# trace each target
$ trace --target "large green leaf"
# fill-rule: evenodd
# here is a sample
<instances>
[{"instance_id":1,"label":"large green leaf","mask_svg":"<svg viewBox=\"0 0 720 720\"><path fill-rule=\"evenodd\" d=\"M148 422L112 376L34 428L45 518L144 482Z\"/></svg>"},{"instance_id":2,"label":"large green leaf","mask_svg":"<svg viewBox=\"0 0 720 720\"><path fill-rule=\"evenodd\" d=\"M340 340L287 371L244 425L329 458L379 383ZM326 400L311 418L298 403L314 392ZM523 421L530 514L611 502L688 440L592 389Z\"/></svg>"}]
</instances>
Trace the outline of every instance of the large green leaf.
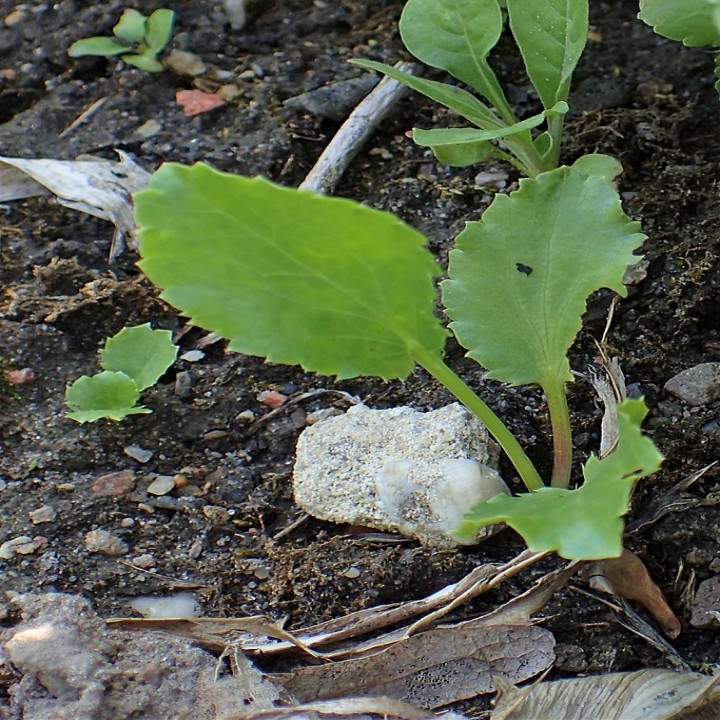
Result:
<instances>
[{"instance_id":1,"label":"large green leaf","mask_svg":"<svg viewBox=\"0 0 720 720\"><path fill-rule=\"evenodd\" d=\"M672 39L681 41L688 46L720 45L720 29L717 24L719 1L715 0L641 0L639 18L651 26L659 34Z\"/></svg>"},{"instance_id":2,"label":"large green leaf","mask_svg":"<svg viewBox=\"0 0 720 720\"><path fill-rule=\"evenodd\" d=\"M399 28L402 39L408 50L416 57L428 65L445 70L458 79L468 84L490 100L498 108L498 98L506 105L502 90L493 71L488 64L487 57L500 38L503 26L502 12L497 0L409 0L402 13Z\"/></svg>"},{"instance_id":3,"label":"large green leaf","mask_svg":"<svg viewBox=\"0 0 720 720\"><path fill-rule=\"evenodd\" d=\"M392 66L374 61L358 59L352 59L351 63L358 66L378 71L400 82L460 115L476 125L484 129L493 129L502 128L507 126L495 113L472 94L461 88L448 84L421 78L397 69Z\"/></svg>"},{"instance_id":4,"label":"large green leaf","mask_svg":"<svg viewBox=\"0 0 720 720\"><path fill-rule=\"evenodd\" d=\"M164 49L172 36L174 20L174 12L168 9L160 8L152 13L147 19L145 23L145 31L144 40L147 44L152 54L157 54Z\"/></svg>"},{"instance_id":5,"label":"large green leaf","mask_svg":"<svg viewBox=\"0 0 720 720\"><path fill-rule=\"evenodd\" d=\"M515 497L500 495L484 503L476 505L466 516L456 535L466 539L475 535L481 527L504 521L522 535L530 549L535 552L556 551L565 558L590 560L619 556L622 550L622 516L628 512L630 492L636 481L656 471L662 461L662 456L650 439L641 435L640 426L647 412L643 400L628 400L617 407L619 426L619 437L616 449L603 459L592 455L584 467L585 482L579 489L571 490L549 487Z\"/></svg>"},{"instance_id":6,"label":"large green leaf","mask_svg":"<svg viewBox=\"0 0 720 720\"><path fill-rule=\"evenodd\" d=\"M324 197L277 186L261 178L252 179L221 173L202 163L189 167L167 163L153 176L148 189L136 194L136 214L140 230L141 268L154 283L164 288L163 297L191 318L192 322L230 339L232 350L266 357L269 361L303 365L306 369L342 377L374 375L386 378L403 378L411 372L417 350L437 355L443 347L446 333L433 314L435 294L432 278L440 272L433 256L423 248L426 238L393 216L347 200Z\"/></svg>"},{"instance_id":7,"label":"large green leaf","mask_svg":"<svg viewBox=\"0 0 720 720\"><path fill-rule=\"evenodd\" d=\"M626 267L639 259L632 253L646 238L623 212L618 194L602 176L587 174L577 169L563 167L520 182L520 188L510 195L497 195L480 222L470 222L457 239L457 247L450 254L449 279L442 283L443 296L453 331L468 353L489 371L489 376L513 384L557 384L572 380L566 354L580 327L588 295L600 288L608 288L625 295L622 280Z\"/></svg>"},{"instance_id":8,"label":"large green leaf","mask_svg":"<svg viewBox=\"0 0 720 720\"><path fill-rule=\"evenodd\" d=\"M146 25L146 17L137 10L128 8L123 11L119 21L113 28L113 34L117 37L129 43L141 43L145 35Z\"/></svg>"},{"instance_id":9,"label":"large green leaf","mask_svg":"<svg viewBox=\"0 0 720 720\"><path fill-rule=\"evenodd\" d=\"M588 0L508 0L507 5L511 29L522 54L528 74L541 99L545 108L550 108L556 103L567 99L571 77L586 43L588 30Z\"/></svg>"},{"instance_id":10,"label":"large green leaf","mask_svg":"<svg viewBox=\"0 0 720 720\"><path fill-rule=\"evenodd\" d=\"M77 41L72 44L68 50L69 57L94 56L108 57L126 52L130 49L128 45L122 44L109 37L89 37Z\"/></svg>"},{"instance_id":11,"label":"large green leaf","mask_svg":"<svg viewBox=\"0 0 720 720\"><path fill-rule=\"evenodd\" d=\"M129 415L151 413L150 409L135 405L139 397L139 391L133 379L121 372L104 371L92 377L82 376L66 388L65 401L71 410L66 416L81 423L94 421L104 418L119 421Z\"/></svg>"},{"instance_id":12,"label":"large green leaf","mask_svg":"<svg viewBox=\"0 0 720 720\"><path fill-rule=\"evenodd\" d=\"M125 373L134 380L139 392L151 386L163 375L176 359L178 347L173 344L171 330L153 330L148 323L140 326L123 328L120 332L107 340L105 346L100 352L102 366L105 370Z\"/></svg>"}]
</instances>

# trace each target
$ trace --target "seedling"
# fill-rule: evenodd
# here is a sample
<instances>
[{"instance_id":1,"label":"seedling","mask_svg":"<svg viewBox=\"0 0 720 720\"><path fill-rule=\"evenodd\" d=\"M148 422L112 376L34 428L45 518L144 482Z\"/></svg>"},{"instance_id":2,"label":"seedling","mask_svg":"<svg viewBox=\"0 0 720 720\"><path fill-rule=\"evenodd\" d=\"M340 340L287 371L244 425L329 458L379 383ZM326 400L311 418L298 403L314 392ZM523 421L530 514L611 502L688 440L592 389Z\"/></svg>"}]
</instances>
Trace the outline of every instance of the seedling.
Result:
<instances>
[{"instance_id":1,"label":"seedling","mask_svg":"<svg viewBox=\"0 0 720 720\"><path fill-rule=\"evenodd\" d=\"M152 410L137 404L141 392L155 384L175 360L179 348L171 342L172 332L164 330L153 330L149 324L125 328L107 341L100 353L100 364L104 371L91 377L83 376L66 388L65 400L71 410L66 416L81 423L92 422L104 418L119 421L132 414L149 414Z\"/></svg>"},{"instance_id":2,"label":"seedling","mask_svg":"<svg viewBox=\"0 0 720 720\"><path fill-rule=\"evenodd\" d=\"M158 9L147 17L135 9L126 9L113 29L113 37L92 37L79 40L69 47L68 54L72 57L89 56L111 56L120 55L122 60L128 64L150 72L161 72L165 67L157 60L157 56L163 51L172 36L174 12L167 9Z\"/></svg>"},{"instance_id":3,"label":"seedling","mask_svg":"<svg viewBox=\"0 0 720 720\"><path fill-rule=\"evenodd\" d=\"M705 46L720 47L720 0L685 0L681 2L674 0L640 0L640 10L638 17L652 27L656 33L671 39L681 41L687 46ZM715 74L718 79L714 86L720 94L720 55L715 55Z\"/></svg>"},{"instance_id":4,"label":"seedling","mask_svg":"<svg viewBox=\"0 0 720 720\"><path fill-rule=\"evenodd\" d=\"M498 0L408 0L399 23L400 35L407 49L418 59L430 66L444 70L471 88L486 101L460 87L417 77L382 63L366 60L353 60L355 64L384 73L452 110L476 127L460 128L413 129L413 138L417 144L431 148L441 162L460 167L476 163L493 156L506 160L531 177L558 167L563 125L572 74L585 46L588 30L588 0L543 0L539 2L512 0L502 3ZM504 24L504 5L512 34L524 61L527 73L543 106L543 112L519 121L488 61L488 56L500 39ZM545 123L546 130L534 137L531 131Z\"/></svg>"},{"instance_id":5,"label":"seedling","mask_svg":"<svg viewBox=\"0 0 720 720\"><path fill-rule=\"evenodd\" d=\"M662 456L639 428L647 410L642 400L627 400L618 407L619 439L615 451L603 458L592 456L584 466L584 484L570 491L571 436L565 386L573 380L566 354L580 328L587 297L601 287L626 295L622 280L626 267L640 259L633 253L646 238L624 213L610 179L618 174L618 163L607 156L588 156L575 164L522 180L518 191L496 197L479 222L469 222L450 255L449 278L442 283L442 294L452 331L468 353L488 370L488 376L514 385L540 385L548 400L555 445L551 487L546 485L520 445L502 421L441 358L448 333L434 314L435 278L441 270L425 246L426 238L393 216L348 200L323 197L277 186L261 178L251 179L221 173L201 163L190 168L170 163L154 174L148 189L136 194L136 216L140 230L141 268L163 291L162 296L198 325L230 339L230 349L344 378L364 375L403 379L418 363L482 419L512 462L530 492L517 497L499 496L472 509L459 532L472 536L479 527L503 520L520 532L533 551L557 550L564 557L591 559L618 556L622 549L622 521L634 482L658 469Z\"/></svg>"}]
</instances>

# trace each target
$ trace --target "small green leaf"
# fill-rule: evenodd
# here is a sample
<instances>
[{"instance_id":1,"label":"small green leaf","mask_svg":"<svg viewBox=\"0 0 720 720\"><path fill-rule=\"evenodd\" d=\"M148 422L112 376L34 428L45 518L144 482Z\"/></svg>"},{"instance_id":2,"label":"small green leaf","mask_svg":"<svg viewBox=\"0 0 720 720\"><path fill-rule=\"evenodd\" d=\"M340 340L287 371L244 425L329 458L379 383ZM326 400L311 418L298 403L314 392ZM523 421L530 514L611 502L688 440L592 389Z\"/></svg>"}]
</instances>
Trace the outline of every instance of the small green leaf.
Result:
<instances>
[{"instance_id":1,"label":"small green leaf","mask_svg":"<svg viewBox=\"0 0 720 720\"><path fill-rule=\"evenodd\" d=\"M686 46L697 46L720 45L720 29L716 23L719 3L715 0L641 0L638 17L652 27L659 35L683 42Z\"/></svg>"},{"instance_id":2,"label":"small green leaf","mask_svg":"<svg viewBox=\"0 0 720 720\"><path fill-rule=\"evenodd\" d=\"M261 178L250 179L219 172L202 163L189 167L168 163L152 177L148 189L136 194L136 215L140 229L141 267L152 282L165 289L162 296L191 318L192 323L231 339L231 350L267 357L272 362L303 365L307 369L344 378L364 375L403 379L411 371L418 351L438 355L447 334L433 314L435 294L432 278L440 271L432 255L423 248L426 238L393 216L344 199L324 197L277 186Z\"/></svg>"},{"instance_id":3,"label":"small green leaf","mask_svg":"<svg viewBox=\"0 0 720 720\"><path fill-rule=\"evenodd\" d=\"M497 140L525 132L541 124L546 118L547 113L544 112L513 125L493 130L477 130L473 128L442 128L427 130L413 128L413 140L420 146L431 147L439 160L453 166L464 167L486 159L493 152L493 148L487 141ZM568 108L567 103L558 103L552 112L565 112Z\"/></svg>"},{"instance_id":4,"label":"small green leaf","mask_svg":"<svg viewBox=\"0 0 720 720\"><path fill-rule=\"evenodd\" d=\"M409 0L403 10L399 24L400 34L407 49L417 58L428 65L445 70L458 79L466 83L490 100L495 107L499 98L506 104L503 92L494 73L488 64L487 57L500 38L503 26L502 12L497 0Z\"/></svg>"},{"instance_id":5,"label":"small green leaf","mask_svg":"<svg viewBox=\"0 0 720 720\"><path fill-rule=\"evenodd\" d=\"M161 8L152 13L147 19L145 26L145 31L144 40L153 55L160 53L167 45L172 35L174 20L174 12L167 9Z\"/></svg>"},{"instance_id":6,"label":"small green leaf","mask_svg":"<svg viewBox=\"0 0 720 720\"><path fill-rule=\"evenodd\" d=\"M593 175L601 177L612 187L615 188L615 182L622 173L623 169L622 165L616 158L602 154L589 154L580 157L572 165L573 169L579 170L587 175Z\"/></svg>"},{"instance_id":7,"label":"small green leaf","mask_svg":"<svg viewBox=\"0 0 720 720\"><path fill-rule=\"evenodd\" d=\"M488 107L472 94L461 88L444 83L420 78L408 73L398 70L387 64L369 60L353 59L350 63L364 68L378 71L400 82L460 115L476 125L484 129L493 129L507 127L505 123Z\"/></svg>"},{"instance_id":8,"label":"small green leaf","mask_svg":"<svg viewBox=\"0 0 720 720\"><path fill-rule=\"evenodd\" d=\"M131 54L123 55L121 59L128 64L148 72L161 72L166 68L155 58L154 53L149 52L142 54Z\"/></svg>"},{"instance_id":9,"label":"small green leaf","mask_svg":"<svg viewBox=\"0 0 720 720\"><path fill-rule=\"evenodd\" d=\"M130 43L142 43L145 33L146 16L134 9L125 9L123 12L119 21L113 28L113 34L117 37Z\"/></svg>"},{"instance_id":10,"label":"small green leaf","mask_svg":"<svg viewBox=\"0 0 720 720\"><path fill-rule=\"evenodd\" d=\"M603 177L591 176L567 166L520 181L520 189L509 195L497 195L480 222L469 222L450 254L449 279L442 283L443 296L453 331L469 355L489 370L488 376L513 384L557 384L572 381L566 354L580 327L588 296L599 288L609 288L625 296L622 280L626 267L639 259L632 253L645 239L638 226L623 213L619 197Z\"/></svg>"},{"instance_id":11,"label":"small green leaf","mask_svg":"<svg viewBox=\"0 0 720 720\"><path fill-rule=\"evenodd\" d=\"M500 495L473 508L455 534L466 539L475 535L481 527L499 522L505 522L523 536L530 550L537 552L556 551L564 558L590 560L620 556L622 549L623 516L628 512L630 492L636 481L657 471L663 458L651 440L641 434L640 426L648 410L642 400L628 400L617 407L619 426L619 438L617 448L603 460L591 455L584 469L585 483L576 490L545 488L515 497Z\"/></svg>"},{"instance_id":12,"label":"small green leaf","mask_svg":"<svg viewBox=\"0 0 720 720\"><path fill-rule=\"evenodd\" d=\"M128 51L128 46L120 43L108 37L92 37L79 40L72 44L68 50L69 57L94 56L106 57L120 54Z\"/></svg>"},{"instance_id":13,"label":"small green leaf","mask_svg":"<svg viewBox=\"0 0 720 720\"><path fill-rule=\"evenodd\" d=\"M130 414L146 414L152 412L144 407L135 405L139 397L139 392L134 380L121 372L104 371L92 377L82 376L66 389L65 400L71 411L66 416L81 423L90 422L103 418L119 421Z\"/></svg>"},{"instance_id":14,"label":"small green leaf","mask_svg":"<svg viewBox=\"0 0 720 720\"><path fill-rule=\"evenodd\" d=\"M154 330L148 324L124 328L114 336L106 341L105 347L100 351L101 365L105 370L124 373L134 380L139 392L154 385L173 363L177 357L178 347L173 344L171 330Z\"/></svg>"},{"instance_id":15,"label":"small green leaf","mask_svg":"<svg viewBox=\"0 0 720 720\"><path fill-rule=\"evenodd\" d=\"M527 72L545 108L551 108L556 102L567 100L572 74L586 44L588 29L588 0L508 0L507 5L511 29L523 57Z\"/></svg>"}]
</instances>

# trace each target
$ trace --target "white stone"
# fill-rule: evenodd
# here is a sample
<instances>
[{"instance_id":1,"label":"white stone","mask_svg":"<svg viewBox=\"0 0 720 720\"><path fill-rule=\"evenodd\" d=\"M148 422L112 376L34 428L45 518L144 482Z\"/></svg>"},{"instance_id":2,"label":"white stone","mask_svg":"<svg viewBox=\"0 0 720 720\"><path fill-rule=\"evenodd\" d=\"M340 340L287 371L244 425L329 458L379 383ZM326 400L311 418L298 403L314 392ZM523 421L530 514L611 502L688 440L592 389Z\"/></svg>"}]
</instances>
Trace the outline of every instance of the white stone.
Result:
<instances>
[{"instance_id":1,"label":"white stone","mask_svg":"<svg viewBox=\"0 0 720 720\"><path fill-rule=\"evenodd\" d=\"M132 598L129 602L132 608L147 618L184 618L197 616L199 609L197 602L193 594L189 592L182 592L164 596L139 596Z\"/></svg>"},{"instance_id":2,"label":"white stone","mask_svg":"<svg viewBox=\"0 0 720 720\"><path fill-rule=\"evenodd\" d=\"M304 430L299 438L294 473L294 490L296 503L313 516L330 521L355 524L398 532L428 544L445 546L458 543L450 535L473 504L509 490L494 468L498 451L482 423L461 405L453 404L425 414L408 407L377 411L361 405L351 407L344 416L327 418Z\"/></svg>"}]
</instances>

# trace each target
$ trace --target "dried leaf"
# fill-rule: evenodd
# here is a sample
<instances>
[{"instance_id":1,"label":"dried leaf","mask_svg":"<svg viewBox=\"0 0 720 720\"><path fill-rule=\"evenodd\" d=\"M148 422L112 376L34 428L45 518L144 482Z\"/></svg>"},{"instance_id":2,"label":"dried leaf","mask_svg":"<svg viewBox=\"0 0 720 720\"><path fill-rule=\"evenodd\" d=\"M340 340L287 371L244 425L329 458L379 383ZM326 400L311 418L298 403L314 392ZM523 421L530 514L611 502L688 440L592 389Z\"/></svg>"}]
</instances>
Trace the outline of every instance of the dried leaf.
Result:
<instances>
[{"instance_id":1,"label":"dried leaf","mask_svg":"<svg viewBox=\"0 0 720 720\"><path fill-rule=\"evenodd\" d=\"M428 709L434 708L496 690L498 677L501 682L519 683L548 668L554 660L554 638L550 632L542 628L524 625L486 625L471 621L456 626L439 628L407 638L376 654L326 665L300 668L291 675L279 677L289 691L303 702L353 695L367 697L388 696Z\"/></svg>"},{"instance_id":2,"label":"dried leaf","mask_svg":"<svg viewBox=\"0 0 720 720\"><path fill-rule=\"evenodd\" d=\"M644 670L630 673L621 673L536 684L530 688L516 689L503 693L492 715L492 720L537 720L542 717L557 720L576 720L580 717L591 719L614 720L711 720L720 716L720 675L710 677L695 673L679 673L668 670Z\"/></svg>"},{"instance_id":3,"label":"dried leaf","mask_svg":"<svg viewBox=\"0 0 720 720\"><path fill-rule=\"evenodd\" d=\"M650 576L649 572L640 558L631 551L624 549L620 557L603 560L596 564L597 571L608 583L610 592L629 600L634 600L643 606L653 617L660 626L666 636L672 639L677 638L681 631L681 623L667 603L660 589ZM597 585L597 589L606 589Z\"/></svg>"},{"instance_id":4,"label":"dried leaf","mask_svg":"<svg viewBox=\"0 0 720 720\"><path fill-rule=\"evenodd\" d=\"M197 89L190 90L181 90L176 93L176 101L183 109L186 116L190 117L213 110L224 105L225 101L218 95L214 93L207 93Z\"/></svg>"}]
</instances>

